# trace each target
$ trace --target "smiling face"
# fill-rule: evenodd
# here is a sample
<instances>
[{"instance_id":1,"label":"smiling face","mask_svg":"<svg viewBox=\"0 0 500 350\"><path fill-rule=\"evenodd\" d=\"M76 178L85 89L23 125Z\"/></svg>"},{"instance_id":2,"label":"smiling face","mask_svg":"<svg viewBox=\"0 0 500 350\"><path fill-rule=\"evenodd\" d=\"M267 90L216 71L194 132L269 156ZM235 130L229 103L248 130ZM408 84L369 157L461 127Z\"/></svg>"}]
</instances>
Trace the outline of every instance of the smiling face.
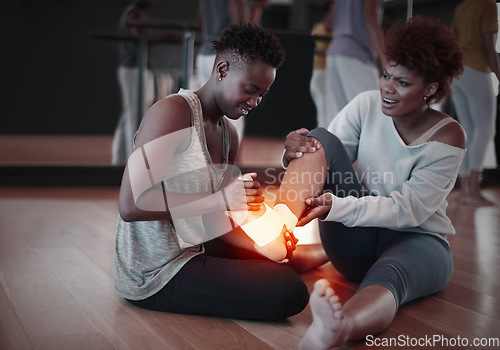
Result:
<instances>
[{"instance_id":1,"label":"smiling face","mask_svg":"<svg viewBox=\"0 0 500 350\"><path fill-rule=\"evenodd\" d=\"M436 83L429 84L425 84L423 77L401 65L397 65L395 62L391 62L384 70L379 82L379 87L382 100L382 109L383 113L391 117L404 117L410 115L420 115L427 105L426 101L430 100L437 88Z\"/></svg>"},{"instance_id":2,"label":"smiling face","mask_svg":"<svg viewBox=\"0 0 500 350\"><path fill-rule=\"evenodd\" d=\"M276 73L276 69L269 65L260 61L257 61L252 63L229 66L221 72L221 92L218 101L219 109L229 118L234 120L247 115L251 110L259 105L262 100L263 96L267 93L275 79Z\"/></svg>"}]
</instances>

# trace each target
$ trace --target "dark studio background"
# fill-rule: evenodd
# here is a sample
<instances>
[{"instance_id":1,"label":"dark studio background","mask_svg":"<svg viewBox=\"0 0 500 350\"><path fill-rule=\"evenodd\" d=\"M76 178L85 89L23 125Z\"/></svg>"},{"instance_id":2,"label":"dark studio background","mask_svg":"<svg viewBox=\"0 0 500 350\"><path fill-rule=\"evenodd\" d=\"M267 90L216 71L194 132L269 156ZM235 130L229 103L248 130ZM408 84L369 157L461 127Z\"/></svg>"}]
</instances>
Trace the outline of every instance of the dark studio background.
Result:
<instances>
[{"instance_id":1,"label":"dark studio background","mask_svg":"<svg viewBox=\"0 0 500 350\"><path fill-rule=\"evenodd\" d=\"M112 134L121 111L119 87L116 78L118 43L114 41L91 37L96 33L117 33L118 18L129 0L62 0L46 1L34 0L22 1L4 3L1 15L1 26L2 44L0 85L2 90L2 120L0 134L40 134L103 135ZM304 126L315 127L315 111L309 90L314 45L311 39L303 35L294 36L284 35L280 39L287 53L287 59L279 71L274 87L259 108L252 112L246 123L247 135L281 138L294 128ZM326 1L291 1L287 5L273 4L265 12L263 18L264 27L296 32L304 34L309 33L313 23L319 20L324 12ZM152 20L174 20L196 24L198 5L198 0L158 0L148 11ZM182 49L180 45L166 43L149 49L154 69L168 71L180 80L182 64ZM450 24L455 6L460 0L414 0L413 13L441 18L445 23ZM386 1L385 12L385 23L406 17L406 0Z\"/></svg>"}]
</instances>

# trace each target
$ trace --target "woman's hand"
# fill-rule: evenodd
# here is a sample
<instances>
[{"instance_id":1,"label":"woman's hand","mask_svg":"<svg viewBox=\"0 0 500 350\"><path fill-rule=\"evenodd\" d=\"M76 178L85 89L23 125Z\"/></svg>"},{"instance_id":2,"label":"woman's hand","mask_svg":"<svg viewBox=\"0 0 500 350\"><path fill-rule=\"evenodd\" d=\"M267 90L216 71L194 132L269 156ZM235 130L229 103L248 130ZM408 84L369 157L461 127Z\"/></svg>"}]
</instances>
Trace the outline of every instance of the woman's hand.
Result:
<instances>
[{"instance_id":1,"label":"woman's hand","mask_svg":"<svg viewBox=\"0 0 500 350\"><path fill-rule=\"evenodd\" d=\"M262 255L273 261L280 263L287 263L292 256L297 244L298 240L293 234L293 232L284 225L280 235L276 237L273 241L261 247L256 244L254 245L257 252Z\"/></svg>"},{"instance_id":2,"label":"woman's hand","mask_svg":"<svg viewBox=\"0 0 500 350\"><path fill-rule=\"evenodd\" d=\"M256 173L247 173L241 176L245 190L246 199L248 206L248 210L256 211L262 208L265 199L263 195L263 192L261 188L260 182L256 181L255 179L257 175Z\"/></svg>"},{"instance_id":3,"label":"woman's hand","mask_svg":"<svg viewBox=\"0 0 500 350\"><path fill-rule=\"evenodd\" d=\"M305 225L314 219L323 217L327 215L331 209L332 203L332 198L331 194L325 193L318 197L314 198L308 198L305 202L308 208L301 218L300 218L296 226L303 226Z\"/></svg>"},{"instance_id":4,"label":"woman's hand","mask_svg":"<svg viewBox=\"0 0 500 350\"><path fill-rule=\"evenodd\" d=\"M293 252L295 251L298 240L294 235L292 230L287 230L284 234L286 249L287 247L287 254L285 259L279 262L283 263L287 263L293 256Z\"/></svg>"},{"instance_id":5,"label":"woman's hand","mask_svg":"<svg viewBox=\"0 0 500 350\"><path fill-rule=\"evenodd\" d=\"M225 200L226 210L237 211L245 210L256 211L263 209L262 203L264 202L263 192L258 181L255 181L256 173L248 173L232 179L230 183L222 189Z\"/></svg>"},{"instance_id":6,"label":"woman's hand","mask_svg":"<svg viewBox=\"0 0 500 350\"><path fill-rule=\"evenodd\" d=\"M305 128L302 128L295 131L290 132L287 136L285 142L285 158L287 163L296 158L300 158L305 153L310 153L314 152L320 148L321 146L320 142L315 138L306 136L309 132L309 130Z\"/></svg>"}]
</instances>

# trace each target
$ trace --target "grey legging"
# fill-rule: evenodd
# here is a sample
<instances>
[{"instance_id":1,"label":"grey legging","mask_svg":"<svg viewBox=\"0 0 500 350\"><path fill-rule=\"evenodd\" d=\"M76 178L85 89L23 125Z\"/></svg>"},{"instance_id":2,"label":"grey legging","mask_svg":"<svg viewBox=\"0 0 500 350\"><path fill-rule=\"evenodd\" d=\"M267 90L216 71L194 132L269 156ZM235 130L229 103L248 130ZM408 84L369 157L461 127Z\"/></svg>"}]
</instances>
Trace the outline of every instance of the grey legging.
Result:
<instances>
[{"instance_id":1,"label":"grey legging","mask_svg":"<svg viewBox=\"0 0 500 350\"><path fill-rule=\"evenodd\" d=\"M452 256L448 244L441 239L432 235L397 231L374 227L347 227L340 223L334 222L320 222L320 233L323 245L328 256L336 269L346 277L360 283L360 289L370 285L380 285L389 289L395 297L398 306L418 298L430 295L443 289L451 277L453 266ZM335 181L344 178L355 178L353 167L341 142L336 136L321 127L312 131L309 135L319 140L325 150L329 174L324 189L340 196L346 194L363 196L362 186L356 181Z\"/></svg>"}]
</instances>

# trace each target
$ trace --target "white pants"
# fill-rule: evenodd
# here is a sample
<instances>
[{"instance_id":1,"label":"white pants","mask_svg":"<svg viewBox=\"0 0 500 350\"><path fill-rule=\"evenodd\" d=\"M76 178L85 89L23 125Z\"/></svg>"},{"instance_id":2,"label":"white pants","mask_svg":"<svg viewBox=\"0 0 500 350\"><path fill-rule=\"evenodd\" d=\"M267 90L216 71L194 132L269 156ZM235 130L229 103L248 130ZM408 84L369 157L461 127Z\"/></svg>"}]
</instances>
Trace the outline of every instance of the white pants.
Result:
<instances>
[{"instance_id":1,"label":"white pants","mask_svg":"<svg viewBox=\"0 0 500 350\"><path fill-rule=\"evenodd\" d=\"M467 151L460 170L460 176L467 176L471 170L476 171L482 171L488 145L493 139L495 131L496 101L491 77L491 73L483 73L465 66L464 74L460 78L453 81L451 98L454 104L458 119L465 131L467 136Z\"/></svg>"},{"instance_id":2,"label":"white pants","mask_svg":"<svg viewBox=\"0 0 500 350\"><path fill-rule=\"evenodd\" d=\"M330 121L327 117L326 111L326 107L327 99L325 98L326 94L326 82L327 74L325 69L317 69L313 70L310 84L310 91L311 95L316 107L317 115L317 127L322 127L327 128Z\"/></svg>"},{"instance_id":3,"label":"white pants","mask_svg":"<svg viewBox=\"0 0 500 350\"><path fill-rule=\"evenodd\" d=\"M148 69L143 72L143 105L140 111L138 109L138 93L139 71L138 67L128 67L120 66L118 69L118 80L120 88L122 101L122 112L114 133L114 137L112 147L112 165L124 165L126 162L133 148L133 139L142 117L150 106L154 103L157 98L155 95L155 77L152 71ZM163 98L175 90L175 85L173 77L169 74L158 74L157 79L157 90L159 98Z\"/></svg>"},{"instance_id":4,"label":"white pants","mask_svg":"<svg viewBox=\"0 0 500 350\"><path fill-rule=\"evenodd\" d=\"M115 130L112 148L112 165L124 165L133 148L133 139L140 122L139 114L143 116L147 109L154 101L154 77L151 70L144 71L143 78L143 105L139 113L138 107L138 93L139 71L138 67L128 67L120 66L118 69L118 79L120 87L122 100L122 113Z\"/></svg>"},{"instance_id":5,"label":"white pants","mask_svg":"<svg viewBox=\"0 0 500 350\"><path fill-rule=\"evenodd\" d=\"M366 63L354 58L337 55L327 55L326 100L327 98L326 111L328 125L342 108L357 95L365 90L378 90L379 72L377 67L372 64Z\"/></svg>"},{"instance_id":6,"label":"white pants","mask_svg":"<svg viewBox=\"0 0 500 350\"><path fill-rule=\"evenodd\" d=\"M196 58L196 62L198 81L200 87L204 85L209 79L211 75L216 55L204 55L198 54ZM245 117L241 117L237 120L227 119L234 125L236 129L238 134L239 142L240 144L244 135Z\"/></svg>"}]
</instances>

